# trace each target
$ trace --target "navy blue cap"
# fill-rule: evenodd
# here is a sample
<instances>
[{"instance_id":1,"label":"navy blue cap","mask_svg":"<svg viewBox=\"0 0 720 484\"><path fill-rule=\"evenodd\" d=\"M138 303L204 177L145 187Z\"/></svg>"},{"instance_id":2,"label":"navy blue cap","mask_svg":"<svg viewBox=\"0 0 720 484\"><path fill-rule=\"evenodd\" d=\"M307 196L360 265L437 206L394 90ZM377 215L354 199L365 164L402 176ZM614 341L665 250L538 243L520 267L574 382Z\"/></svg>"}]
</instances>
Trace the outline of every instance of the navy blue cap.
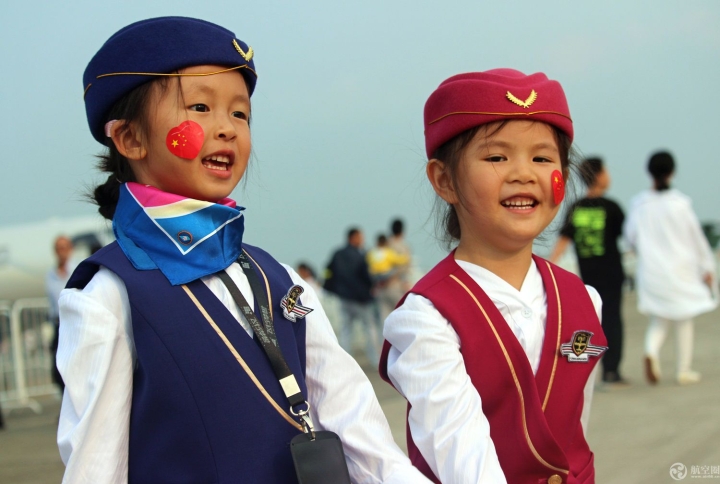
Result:
<instances>
[{"instance_id":1,"label":"navy blue cap","mask_svg":"<svg viewBox=\"0 0 720 484\"><path fill-rule=\"evenodd\" d=\"M245 79L251 96L258 78L254 66L252 48L235 37L234 33L213 23L193 18L179 17L159 17L136 22L122 29L109 38L88 64L83 76L84 98L89 127L94 138L105 145L104 127L108 114L115 103L138 86L164 75L171 75L183 68L200 65L217 65L239 70Z\"/></svg>"}]
</instances>

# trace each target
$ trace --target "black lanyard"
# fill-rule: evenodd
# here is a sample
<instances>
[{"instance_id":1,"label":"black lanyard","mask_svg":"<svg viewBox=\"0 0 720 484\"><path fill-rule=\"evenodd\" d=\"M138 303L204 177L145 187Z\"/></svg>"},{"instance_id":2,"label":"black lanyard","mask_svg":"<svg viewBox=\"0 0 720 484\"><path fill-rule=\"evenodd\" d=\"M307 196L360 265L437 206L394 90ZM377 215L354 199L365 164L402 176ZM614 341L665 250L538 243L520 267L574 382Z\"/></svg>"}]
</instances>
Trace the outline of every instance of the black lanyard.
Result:
<instances>
[{"instance_id":1,"label":"black lanyard","mask_svg":"<svg viewBox=\"0 0 720 484\"><path fill-rule=\"evenodd\" d=\"M253 310L235 283L225 271L221 271L216 274L225 285L252 328L269 360L275 374L290 404L291 414L302 418L308 411L309 407L293 373L290 369L281 351L270 312L268 296L244 252L241 252L238 261L250 284L252 292L257 300L263 322L262 325L258 319ZM307 408L296 412L293 407L306 403Z\"/></svg>"}]
</instances>

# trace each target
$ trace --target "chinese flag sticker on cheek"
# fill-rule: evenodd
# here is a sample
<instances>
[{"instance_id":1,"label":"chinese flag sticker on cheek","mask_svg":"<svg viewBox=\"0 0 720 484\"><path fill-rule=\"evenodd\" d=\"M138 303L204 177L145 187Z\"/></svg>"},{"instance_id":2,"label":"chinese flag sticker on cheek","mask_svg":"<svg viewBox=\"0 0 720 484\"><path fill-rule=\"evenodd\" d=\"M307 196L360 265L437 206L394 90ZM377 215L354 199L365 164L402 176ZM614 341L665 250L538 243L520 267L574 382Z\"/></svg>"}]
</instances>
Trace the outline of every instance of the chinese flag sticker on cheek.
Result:
<instances>
[{"instance_id":1,"label":"chinese flag sticker on cheek","mask_svg":"<svg viewBox=\"0 0 720 484\"><path fill-rule=\"evenodd\" d=\"M197 123L193 121L185 121L176 127L172 128L168 133L166 140L167 147L172 154L184 159L193 159L198 156L202 147L204 140L204 132L201 126Z\"/></svg>"},{"instance_id":2,"label":"chinese flag sticker on cheek","mask_svg":"<svg viewBox=\"0 0 720 484\"><path fill-rule=\"evenodd\" d=\"M552 172L551 177L552 188L553 188L554 201L556 205L560 204L564 198L565 192L565 185L563 177L561 172L557 170Z\"/></svg>"}]
</instances>

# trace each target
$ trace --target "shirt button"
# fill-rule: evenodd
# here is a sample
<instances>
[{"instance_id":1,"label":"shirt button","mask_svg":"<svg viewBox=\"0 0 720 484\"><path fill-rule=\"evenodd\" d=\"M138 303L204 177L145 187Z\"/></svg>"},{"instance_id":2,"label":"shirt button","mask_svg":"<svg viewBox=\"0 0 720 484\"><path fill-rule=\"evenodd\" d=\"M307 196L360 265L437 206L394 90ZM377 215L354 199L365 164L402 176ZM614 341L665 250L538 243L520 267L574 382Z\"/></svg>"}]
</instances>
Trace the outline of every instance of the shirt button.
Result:
<instances>
[{"instance_id":1,"label":"shirt button","mask_svg":"<svg viewBox=\"0 0 720 484\"><path fill-rule=\"evenodd\" d=\"M562 484L562 479L559 475L555 474L556 475L552 475L548 480L548 484Z\"/></svg>"},{"instance_id":2,"label":"shirt button","mask_svg":"<svg viewBox=\"0 0 720 484\"><path fill-rule=\"evenodd\" d=\"M532 312L531 310L527 308L523 308L522 311L522 313L523 317L528 318L530 318L532 314Z\"/></svg>"}]
</instances>

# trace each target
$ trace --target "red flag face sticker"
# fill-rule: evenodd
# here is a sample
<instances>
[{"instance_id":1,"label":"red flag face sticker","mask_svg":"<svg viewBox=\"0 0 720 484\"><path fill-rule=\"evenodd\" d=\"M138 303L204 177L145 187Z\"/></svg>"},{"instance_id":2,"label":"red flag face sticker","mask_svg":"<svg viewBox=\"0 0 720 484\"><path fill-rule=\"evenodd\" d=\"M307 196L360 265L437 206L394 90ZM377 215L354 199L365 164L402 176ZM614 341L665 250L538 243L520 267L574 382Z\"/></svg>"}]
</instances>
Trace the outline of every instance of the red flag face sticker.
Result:
<instances>
[{"instance_id":1,"label":"red flag face sticker","mask_svg":"<svg viewBox=\"0 0 720 484\"><path fill-rule=\"evenodd\" d=\"M565 186L564 179L561 172L556 170L551 173L551 181L553 192L555 205L559 205L564 198L565 192Z\"/></svg>"},{"instance_id":2,"label":"red flag face sticker","mask_svg":"<svg viewBox=\"0 0 720 484\"><path fill-rule=\"evenodd\" d=\"M204 132L202 128L198 123L188 120L173 128L169 131L166 140L166 146L172 154L184 159L194 159L200 153L204 140Z\"/></svg>"}]
</instances>

